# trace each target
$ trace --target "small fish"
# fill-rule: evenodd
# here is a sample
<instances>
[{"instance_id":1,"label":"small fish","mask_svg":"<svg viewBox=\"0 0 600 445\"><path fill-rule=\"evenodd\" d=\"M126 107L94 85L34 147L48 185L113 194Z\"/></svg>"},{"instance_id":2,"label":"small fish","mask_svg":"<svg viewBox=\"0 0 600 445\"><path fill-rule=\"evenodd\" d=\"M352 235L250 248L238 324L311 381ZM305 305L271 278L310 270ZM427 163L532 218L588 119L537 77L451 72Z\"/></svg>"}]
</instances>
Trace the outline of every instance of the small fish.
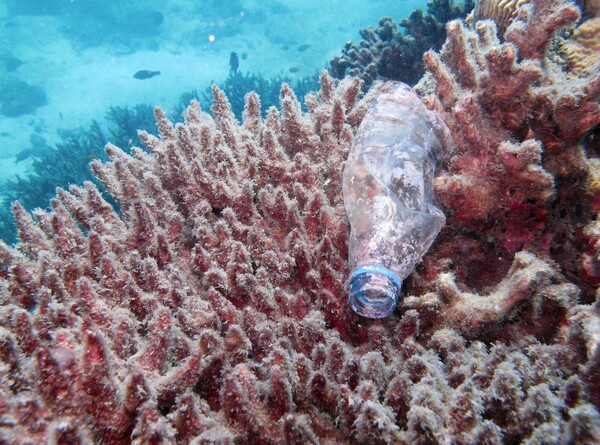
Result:
<instances>
[{"instance_id":1,"label":"small fish","mask_svg":"<svg viewBox=\"0 0 600 445\"><path fill-rule=\"evenodd\" d=\"M291 73L296 73L300 71L301 69L301 68L297 66L293 66L291 67L290 67L288 71Z\"/></svg>"},{"instance_id":2,"label":"small fish","mask_svg":"<svg viewBox=\"0 0 600 445\"><path fill-rule=\"evenodd\" d=\"M229 65L229 71L234 74L236 73L239 67L239 58L237 53L235 52L231 52L230 56Z\"/></svg>"},{"instance_id":3,"label":"small fish","mask_svg":"<svg viewBox=\"0 0 600 445\"><path fill-rule=\"evenodd\" d=\"M133 75L134 78L140 80L147 79L160 75L161 73L160 71L140 70Z\"/></svg>"},{"instance_id":4,"label":"small fish","mask_svg":"<svg viewBox=\"0 0 600 445\"><path fill-rule=\"evenodd\" d=\"M302 52L306 51L311 45L309 44L301 44L297 49L297 51Z\"/></svg>"}]
</instances>

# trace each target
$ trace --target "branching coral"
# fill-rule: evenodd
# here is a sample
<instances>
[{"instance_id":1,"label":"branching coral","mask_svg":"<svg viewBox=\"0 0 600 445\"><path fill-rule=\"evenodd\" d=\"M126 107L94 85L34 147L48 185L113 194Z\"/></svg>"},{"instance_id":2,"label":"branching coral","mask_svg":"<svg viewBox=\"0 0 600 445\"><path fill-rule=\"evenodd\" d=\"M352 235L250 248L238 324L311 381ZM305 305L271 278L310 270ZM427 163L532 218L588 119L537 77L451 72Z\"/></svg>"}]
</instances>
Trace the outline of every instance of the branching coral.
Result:
<instances>
[{"instance_id":1,"label":"branching coral","mask_svg":"<svg viewBox=\"0 0 600 445\"><path fill-rule=\"evenodd\" d=\"M545 0L532 2L518 8L516 19L507 30L505 37L508 41L513 42L519 50L521 59L535 59L540 60L544 58L550 42L558 30L564 27L573 25L580 17L580 11L575 4L562 0Z\"/></svg>"},{"instance_id":2,"label":"branching coral","mask_svg":"<svg viewBox=\"0 0 600 445\"><path fill-rule=\"evenodd\" d=\"M268 79L259 74L255 74L249 73L243 74L239 72L232 73L218 86L224 91L228 98L233 112L237 119L241 119L245 105L244 98L247 93L253 91L259 95L261 100L261 108L264 114L270 107L278 105L280 85L283 83L289 83L293 88L295 93L300 101L306 94L318 90L318 84L319 74L316 70L312 75L308 75L298 79L294 80L287 76L275 76ZM212 92L210 86L198 98L210 102L212 96ZM181 103L181 112L185 109L189 100L185 103Z\"/></svg>"},{"instance_id":3,"label":"branching coral","mask_svg":"<svg viewBox=\"0 0 600 445\"><path fill-rule=\"evenodd\" d=\"M248 421L265 418L258 431L248 431L235 396L253 399L247 394L257 382L256 366L271 353L271 345L299 320L307 320L305 352L308 358L313 343L323 336L325 323L337 329L342 339L354 338L346 304L337 298L342 289L347 234L338 192L340 165L352 138L351 123L358 124L368 101L356 102L361 87L358 80L344 82L335 93L330 79L324 76L321 97L310 99L311 115L303 115L291 89L283 87L281 114L273 108L263 122L257 95L248 95L243 127L238 125L222 92L215 88L214 120L193 103L186 113L187 124L174 127L160 110L156 113L161 140L143 132L141 136L153 155L133 149L133 158L114 146L107 146L111 164L93 163L93 170L118 202L122 217L105 201L92 183L59 192L50 212L36 212L35 223L19 205L14 208L21 242L17 250L2 246L3 311L2 319L9 357L4 357L15 366L7 371L4 389L24 398L39 421L34 425L21 424L17 403L3 414L15 433L42 442L54 435L73 434L113 443L127 440L132 434L142 441L159 431L164 438L178 431L164 417L186 392L186 402L202 412L219 412L231 419L230 434L263 438L281 435L263 427L276 415L257 405ZM266 373L261 378L280 388L271 396L290 417L284 398L290 390L291 369L285 369L278 379ZM209 418L192 422L195 434L216 434L211 424L224 422ZM76 412L86 420L81 424L72 420ZM329 309L309 314L311 306ZM305 422L293 415L287 423ZM233 373L218 383L219 374ZM276 328L275 320L288 320Z\"/></svg>"},{"instance_id":4,"label":"branching coral","mask_svg":"<svg viewBox=\"0 0 600 445\"><path fill-rule=\"evenodd\" d=\"M350 313L344 293L348 233L340 193L341 169L354 133L378 87L360 99L360 80L346 79L337 84L323 73L319 95L307 96L305 114L289 86L282 86L280 111L272 107L263 120L258 95L247 94L243 122L238 124L223 93L215 87L212 117L194 101L185 113L185 123L173 125L161 110L155 111L160 135L139 134L149 152L135 148L129 155L111 144L106 147L110 162L93 162L93 170L119 205L116 211L91 182L58 191L50 210L28 214L18 203L14 209L20 240L13 248L0 242L0 441L7 443L337 443L408 444L489 443L600 443L600 385L598 381L598 300L577 301L580 289L569 281L561 254L577 258L571 237L556 240L566 226L592 223L590 212L576 211L573 188L592 182L589 163L577 145L596 117L594 84L563 87L553 85L540 61L520 59L513 43L500 44L486 21L471 32L455 22L449 26L449 40L440 58L430 53L427 60L431 71L429 104L448 124L457 141L457 152L448 154L449 172L438 180L438 192L449 214L449 226L408 287L410 293L396 316L380 321L363 320ZM481 210L468 194L488 191L494 204ZM461 188L460 182L481 180L481 188ZM549 218L564 209L564 222ZM461 206L469 206L477 215L460 213ZM453 196L448 184L461 177ZM540 91L555 92L542 100Z\"/></svg>"},{"instance_id":5,"label":"branching coral","mask_svg":"<svg viewBox=\"0 0 600 445\"><path fill-rule=\"evenodd\" d=\"M533 10L523 5L529 15L514 21L505 34L509 42L502 43L498 40L494 23L489 21L476 22L472 31L457 21L448 24L448 39L439 56L431 51L424 57L432 75L421 83L421 91L430 94L430 106L442 113L457 142L458 150L449 156L449 172L436 179L436 191L441 202L452 211L453 225L440 245L442 261L468 249L471 258L480 254L478 267L466 262L452 266L461 283L483 290L499 281L501 274L478 273L483 268L505 272L508 268L513 254L524 248L560 264L564 273L580 285L586 282L581 265L580 239L572 230L573 226L582 228L595 217L593 203L598 195L590 189L583 196L579 189L589 183L592 162L587 159L579 143L582 137L600 122L600 111L597 101L600 96L600 75L590 76L584 80L568 78L550 66L550 62L537 52L547 47L552 35L550 28L555 29L577 18L573 13L574 8L561 2L538 2ZM540 46L532 53L531 46L516 35L527 32ZM546 25L538 30L533 24L538 19ZM588 288L588 299L592 298L594 289Z\"/></svg>"}]
</instances>

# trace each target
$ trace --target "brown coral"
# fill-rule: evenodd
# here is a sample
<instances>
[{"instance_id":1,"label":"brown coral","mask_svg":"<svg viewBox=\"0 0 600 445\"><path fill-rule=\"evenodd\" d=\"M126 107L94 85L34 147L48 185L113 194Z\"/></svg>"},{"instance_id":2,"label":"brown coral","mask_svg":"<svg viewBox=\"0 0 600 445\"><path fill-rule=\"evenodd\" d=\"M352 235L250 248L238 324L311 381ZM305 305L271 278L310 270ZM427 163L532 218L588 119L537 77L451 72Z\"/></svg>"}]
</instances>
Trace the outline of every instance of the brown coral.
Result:
<instances>
[{"instance_id":1,"label":"brown coral","mask_svg":"<svg viewBox=\"0 0 600 445\"><path fill-rule=\"evenodd\" d=\"M550 43L560 29L574 24L580 17L580 10L575 4L564 0L541 0L532 2L519 8L517 16L505 34L506 40L515 44L519 50L521 59L532 59L543 60Z\"/></svg>"},{"instance_id":2,"label":"brown coral","mask_svg":"<svg viewBox=\"0 0 600 445\"><path fill-rule=\"evenodd\" d=\"M498 32L500 36L503 36L506 29L510 25L517 15L518 8L531 2L531 0L480 0L475 3L475 8L472 15L471 20L475 21L479 21L487 19L493 20L498 28Z\"/></svg>"},{"instance_id":3,"label":"brown coral","mask_svg":"<svg viewBox=\"0 0 600 445\"><path fill-rule=\"evenodd\" d=\"M596 17L584 22L576 28L570 38L562 43L561 47L561 51L568 62L569 72L573 75L583 77L592 75L600 71L600 17Z\"/></svg>"}]
</instances>

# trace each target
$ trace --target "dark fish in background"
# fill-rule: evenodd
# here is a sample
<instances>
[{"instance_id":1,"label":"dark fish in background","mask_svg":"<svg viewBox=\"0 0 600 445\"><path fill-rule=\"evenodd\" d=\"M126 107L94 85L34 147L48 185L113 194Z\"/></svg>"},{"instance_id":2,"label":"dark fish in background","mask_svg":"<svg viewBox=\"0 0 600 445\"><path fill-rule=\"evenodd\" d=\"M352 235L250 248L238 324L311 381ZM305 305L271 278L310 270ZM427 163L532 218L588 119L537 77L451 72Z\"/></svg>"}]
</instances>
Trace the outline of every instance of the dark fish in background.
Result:
<instances>
[{"instance_id":1,"label":"dark fish in background","mask_svg":"<svg viewBox=\"0 0 600 445\"><path fill-rule=\"evenodd\" d=\"M19 68L24 62L21 60L11 55L8 55L5 59L4 61L6 72L12 72Z\"/></svg>"},{"instance_id":2,"label":"dark fish in background","mask_svg":"<svg viewBox=\"0 0 600 445\"><path fill-rule=\"evenodd\" d=\"M132 76L136 79L141 79L139 80L148 79L159 75L162 73L159 71L141 70L137 72Z\"/></svg>"},{"instance_id":3,"label":"dark fish in background","mask_svg":"<svg viewBox=\"0 0 600 445\"><path fill-rule=\"evenodd\" d=\"M16 154L14 163L17 164L31 157L35 157L39 158L49 151L53 150L51 146L48 145L46 139L42 136L37 133L32 133L29 139L31 146L23 150Z\"/></svg>"},{"instance_id":4,"label":"dark fish in background","mask_svg":"<svg viewBox=\"0 0 600 445\"><path fill-rule=\"evenodd\" d=\"M306 51L311 45L309 44L303 44L297 47L297 51L302 52Z\"/></svg>"},{"instance_id":5,"label":"dark fish in background","mask_svg":"<svg viewBox=\"0 0 600 445\"><path fill-rule=\"evenodd\" d=\"M16 154L14 163L17 164L22 161L30 157L35 153L35 149L33 148L27 148L23 150Z\"/></svg>"},{"instance_id":6,"label":"dark fish in background","mask_svg":"<svg viewBox=\"0 0 600 445\"><path fill-rule=\"evenodd\" d=\"M230 56L229 65L229 69L230 73L237 73L237 71L239 67L239 58L237 53L235 52L231 52Z\"/></svg>"}]
</instances>

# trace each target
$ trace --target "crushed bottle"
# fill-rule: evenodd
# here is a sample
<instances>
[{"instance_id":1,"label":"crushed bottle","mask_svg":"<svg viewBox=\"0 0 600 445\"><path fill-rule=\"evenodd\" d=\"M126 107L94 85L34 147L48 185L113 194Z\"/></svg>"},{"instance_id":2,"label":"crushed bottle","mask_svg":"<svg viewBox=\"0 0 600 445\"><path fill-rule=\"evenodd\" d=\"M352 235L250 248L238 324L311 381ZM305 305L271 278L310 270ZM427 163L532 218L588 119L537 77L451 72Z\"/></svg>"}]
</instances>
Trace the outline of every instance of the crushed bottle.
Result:
<instances>
[{"instance_id":1,"label":"crushed bottle","mask_svg":"<svg viewBox=\"0 0 600 445\"><path fill-rule=\"evenodd\" d=\"M445 215L434 205L433 182L436 171L452 141L449 130L436 114L428 110L414 90L401 82L386 82L360 125L343 172L343 192L345 207L351 226L349 253L350 276L349 281L349 304L357 314L370 318L383 318L392 314L400 298L402 282L411 272L429 248L445 223Z\"/></svg>"}]
</instances>

